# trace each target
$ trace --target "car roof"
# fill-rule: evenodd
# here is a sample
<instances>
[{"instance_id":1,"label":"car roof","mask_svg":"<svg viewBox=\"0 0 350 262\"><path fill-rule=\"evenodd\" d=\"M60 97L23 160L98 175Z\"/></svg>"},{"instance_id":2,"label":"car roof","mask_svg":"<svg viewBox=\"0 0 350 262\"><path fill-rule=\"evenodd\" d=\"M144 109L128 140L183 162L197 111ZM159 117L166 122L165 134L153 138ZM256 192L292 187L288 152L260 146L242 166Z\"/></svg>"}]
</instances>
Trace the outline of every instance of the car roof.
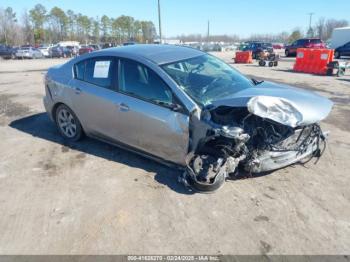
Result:
<instances>
[{"instance_id":1,"label":"car roof","mask_svg":"<svg viewBox=\"0 0 350 262\"><path fill-rule=\"evenodd\" d=\"M322 40L319 38L300 38L302 39L298 39L301 40Z\"/></svg>"},{"instance_id":2,"label":"car roof","mask_svg":"<svg viewBox=\"0 0 350 262\"><path fill-rule=\"evenodd\" d=\"M138 45L133 45L118 47L109 48L91 53L110 55L114 55L116 56L121 55L124 57L128 57L133 58L137 57L149 60L159 65L161 64L165 64L195 57L206 54L198 49L196 49L189 47L178 46L174 45L152 44L136 44Z\"/></svg>"}]
</instances>

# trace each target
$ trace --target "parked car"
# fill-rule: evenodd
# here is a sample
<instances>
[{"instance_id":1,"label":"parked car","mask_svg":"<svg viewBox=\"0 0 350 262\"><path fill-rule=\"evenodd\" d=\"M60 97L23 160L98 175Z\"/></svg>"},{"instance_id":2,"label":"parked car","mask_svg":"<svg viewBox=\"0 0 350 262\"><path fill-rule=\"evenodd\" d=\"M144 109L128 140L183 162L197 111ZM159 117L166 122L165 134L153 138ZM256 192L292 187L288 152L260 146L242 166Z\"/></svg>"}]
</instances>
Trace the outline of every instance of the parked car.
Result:
<instances>
[{"instance_id":1,"label":"parked car","mask_svg":"<svg viewBox=\"0 0 350 262\"><path fill-rule=\"evenodd\" d=\"M94 51L95 49L92 47L88 45L83 45L79 50L79 55L82 55L86 53L90 53Z\"/></svg>"},{"instance_id":2,"label":"parked car","mask_svg":"<svg viewBox=\"0 0 350 262\"><path fill-rule=\"evenodd\" d=\"M49 53L50 48L47 46L39 46L38 49L43 55L45 57L49 57L50 55L50 51Z\"/></svg>"},{"instance_id":3,"label":"parked car","mask_svg":"<svg viewBox=\"0 0 350 262\"><path fill-rule=\"evenodd\" d=\"M273 49L283 49L284 48L284 44L282 43L273 43L272 45Z\"/></svg>"},{"instance_id":4,"label":"parked car","mask_svg":"<svg viewBox=\"0 0 350 262\"><path fill-rule=\"evenodd\" d=\"M252 57L253 59L257 59L258 58L260 53L263 52L273 53L273 48L271 43L261 42L249 42L248 45L243 48L243 51L252 51Z\"/></svg>"},{"instance_id":5,"label":"parked car","mask_svg":"<svg viewBox=\"0 0 350 262\"><path fill-rule=\"evenodd\" d=\"M115 47L118 46L114 43L105 43L102 45L102 49L111 48L111 47Z\"/></svg>"},{"instance_id":6,"label":"parked car","mask_svg":"<svg viewBox=\"0 0 350 262\"><path fill-rule=\"evenodd\" d=\"M216 43L214 44L210 44L211 43L207 44L203 44L201 48L202 51L209 52L221 52L222 50L222 48L220 44Z\"/></svg>"},{"instance_id":7,"label":"parked car","mask_svg":"<svg viewBox=\"0 0 350 262\"><path fill-rule=\"evenodd\" d=\"M338 59L342 57L340 56L350 56L350 42L347 43L339 47L334 50L334 57Z\"/></svg>"},{"instance_id":8,"label":"parked car","mask_svg":"<svg viewBox=\"0 0 350 262\"><path fill-rule=\"evenodd\" d=\"M97 44L90 44L89 46L93 48L95 50L100 50L101 48L101 46Z\"/></svg>"},{"instance_id":9,"label":"parked car","mask_svg":"<svg viewBox=\"0 0 350 262\"><path fill-rule=\"evenodd\" d=\"M79 47L77 46L67 46L66 48L70 50L72 55L73 56L77 56L79 53Z\"/></svg>"},{"instance_id":10,"label":"parked car","mask_svg":"<svg viewBox=\"0 0 350 262\"><path fill-rule=\"evenodd\" d=\"M13 59L17 56L15 56L16 51L17 50L9 46L5 45L0 45L0 57L6 59Z\"/></svg>"},{"instance_id":11,"label":"parked car","mask_svg":"<svg viewBox=\"0 0 350 262\"><path fill-rule=\"evenodd\" d=\"M294 41L291 45L287 45L285 48L285 54L287 57L292 56L296 56L297 49L300 48L326 48L326 44L320 39L318 38L305 38Z\"/></svg>"},{"instance_id":12,"label":"parked car","mask_svg":"<svg viewBox=\"0 0 350 262\"><path fill-rule=\"evenodd\" d=\"M333 104L330 100L310 91L270 82L266 82L249 79L222 61L202 51L190 48L170 45L135 45L124 47L106 49L75 58L58 67L50 68L45 77L45 92L44 103L47 113L57 126L59 132L66 140L76 141L82 138L84 134L133 151L150 158L185 170L181 181L199 190L214 190L221 186L227 176L233 175L242 168L249 172L258 173L278 169L321 154L325 136L318 123L329 115Z\"/></svg>"},{"instance_id":13,"label":"parked car","mask_svg":"<svg viewBox=\"0 0 350 262\"><path fill-rule=\"evenodd\" d=\"M132 42L125 42L124 41L123 46L133 45L136 45L136 42L130 41Z\"/></svg>"},{"instance_id":14,"label":"parked car","mask_svg":"<svg viewBox=\"0 0 350 262\"><path fill-rule=\"evenodd\" d=\"M33 47L22 47L18 49L15 54L16 58L21 59L27 58L31 59L42 58L43 56L42 52L38 49Z\"/></svg>"},{"instance_id":15,"label":"parked car","mask_svg":"<svg viewBox=\"0 0 350 262\"><path fill-rule=\"evenodd\" d=\"M54 58L64 58L71 57L73 56L72 51L68 48L67 47L55 46L50 49L50 56Z\"/></svg>"},{"instance_id":16,"label":"parked car","mask_svg":"<svg viewBox=\"0 0 350 262\"><path fill-rule=\"evenodd\" d=\"M335 28L332 33L332 35L330 41L330 47L333 49L335 49L347 43L350 39L350 27L341 27L339 28Z\"/></svg>"}]
</instances>

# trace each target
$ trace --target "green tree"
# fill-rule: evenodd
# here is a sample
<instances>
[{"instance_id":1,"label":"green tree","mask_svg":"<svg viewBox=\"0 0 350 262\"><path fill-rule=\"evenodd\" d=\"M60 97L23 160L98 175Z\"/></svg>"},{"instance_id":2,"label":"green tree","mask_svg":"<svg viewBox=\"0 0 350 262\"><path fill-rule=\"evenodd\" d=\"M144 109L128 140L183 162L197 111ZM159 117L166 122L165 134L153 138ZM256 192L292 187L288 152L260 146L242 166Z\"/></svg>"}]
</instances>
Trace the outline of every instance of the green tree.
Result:
<instances>
[{"instance_id":1,"label":"green tree","mask_svg":"<svg viewBox=\"0 0 350 262\"><path fill-rule=\"evenodd\" d=\"M22 39L20 44L26 43L24 44L29 44L33 43L34 39L34 35L33 30L28 12L25 10L22 15L22 19L21 17L22 23Z\"/></svg>"},{"instance_id":2,"label":"green tree","mask_svg":"<svg viewBox=\"0 0 350 262\"><path fill-rule=\"evenodd\" d=\"M76 15L73 10L68 10L67 13L67 23L68 33L70 40L73 40L75 37L75 28L77 16Z\"/></svg>"},{"instance_id":3,"label":"green tree","mask_svg":"<svg viewBox=\"0 0 350 262\"><path fill-rule=\"evenodd\" d=\"M112 22L110 18L108 16L104 15L101 18L100 25L101 23L102 39L103 41L107 41L108 38L110 33L111 26L111 22Z\"/></svg>"},{"instance_id":4,"label":"green tree","mask_svg":"<svg viewBox=\"0 0 350 262\"><path fill-rule=\"evenodd\" d=\"M100 23L98 18L95 19L91 18L90 21L91 19L92 29L92 35L94 39L95 43L98 43L100 38Z\"/></svg>"},{"instance_id":5,"label":"green tree","mask_svg":"<svg viewBox=\"0 0 350 262\"><path fill-rule=\"evenodd\" d=\"M141 21L141 26L143 41L147 43L152 43L154 40L156 36L156 30L154 25L152 21Z\"/></svg>"},{"instance_id":6,"label":"green tree","mask_svg":"<svg viewBox=\"0 0 350 262\"><path fill-rule=\"evenodd\" d=\"M66 35L68 22L68 18L64 11L61 8L57 7L53 7L50 12L49 16L51 24L53 29L56 34L55 40L60 40L60 41L64 40L64 39Z\"/></svg>"},{"instance_id":7,"label":"green tree","mask_svg":"<svg viewBox=\"0 0 350 262\"><path fill-rule=\"evenodd\" d=\"M116 19L111 19L111 36L114 42L121 43L122 43L122 39L121 30L120 20Z\"/></svg>"},{"instance_id":8,"label":"green tree","mask_svg":"<svg viewBox=\"0 0 350 262\"><path fill-rule=\"evenodd\" d=\"M295 29L288 38L288 43L291 43L301 38L302 38L302 34L300 30L299 29Z\"/></svg>"},{"instance_id":9,"label":"green tree","mask_svg":"<svg viewBox=\"0 0 350 262\"><path fill-rule=\"evenodd\" d=\"M85 15L78 14L77 18L77 22L78 30L80 38L80 41L84 41L86 43L88 42L90 34L91 28L91 22L89 18Z\"/></svg>"},{"instance_id":10,"label":"green tree","mask_svg":"<svg viewBox=\"0 0 350 262\"><path fill-rule=\"evenodd\" d=\"M119 17L118 17L115 22L116 22L119 28L121 35L123 41L127 41L131 39L133 36L134 18L129 16L125 16L123 15Z\"/></svg>"},{"instance_id":11,"label":"green tree","mask_svg":"<svg viewBox=\"0 0 350 262\"><path fill-rule=\"evenodd\" d=\"M135 20L133 28L133 35L136 41L141 42L143 42L142 31L142 25L140 21L136 20Z\"/></svg>"},{"instance_id":12,"label":"green tree","mask_svg":"<svg viewBox=\"0 0 350 262\"><path fill-rule=\"evenodd\" d=\"M34 38L35 42L39 42L43 41L45 37L44 32L44 24L47 20L47 16L46 15L47 11L45 7L43 5L39 4L36 4L34 8L29 11L29 16L34 28Z\"/></svg>"},{"instance_id":13,"label":"green tree","mask_svg":"<svg viewBox=\"0 0 350 262\"><path fill-rule=\"evenodd\" d=\"M14 31L15 25L17 21L16 16L16 14L11 7L8 7L4 10L0 10L0 23L1 41L5 42L6 46L8 44L13 44L14 40Z\"/></svg>"}]
</instances>

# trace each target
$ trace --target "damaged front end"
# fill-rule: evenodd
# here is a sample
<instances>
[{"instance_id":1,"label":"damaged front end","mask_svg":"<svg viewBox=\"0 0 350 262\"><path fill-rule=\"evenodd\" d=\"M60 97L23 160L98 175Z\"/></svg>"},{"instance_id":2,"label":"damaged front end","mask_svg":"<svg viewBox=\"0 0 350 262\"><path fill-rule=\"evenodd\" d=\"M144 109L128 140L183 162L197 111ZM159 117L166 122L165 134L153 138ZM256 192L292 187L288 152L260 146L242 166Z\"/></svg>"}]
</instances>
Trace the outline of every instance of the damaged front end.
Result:
<instances>
[{"instance_id":1,"label":"damaged front end","mask_svg":"<svg viewBox=\"0 0 350 262\"><path fill-rule=\"evenodd\" d=\"M199 117L193 115L191 121L191 149L186 160L187 165L181 181L199 191L214 191L222 186L226 178L237 174L239 168L249 173L260 173L279 169L295 163L307 161L312 158L321 156L326 146L325 135L317 122L311 123L305 121L306 117L298 106L287 100L274 97L254 96L249 99L245 106L234 106L230 105L210 106L203 109Z\"/></svg>"}]
</instances>

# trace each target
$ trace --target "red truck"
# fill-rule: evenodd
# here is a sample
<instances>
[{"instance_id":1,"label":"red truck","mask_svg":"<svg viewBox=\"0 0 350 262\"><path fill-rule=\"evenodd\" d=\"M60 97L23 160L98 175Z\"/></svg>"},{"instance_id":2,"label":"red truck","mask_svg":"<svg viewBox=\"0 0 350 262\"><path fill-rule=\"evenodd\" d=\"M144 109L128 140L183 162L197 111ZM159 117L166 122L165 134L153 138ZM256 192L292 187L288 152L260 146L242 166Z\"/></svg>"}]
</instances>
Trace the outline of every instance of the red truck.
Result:
<instances>
[{"instance_id":1,"label":"red truck","mask_svg":"<svg viewBox=\"0 0 350 262\"><path fill-rule=\"evenodd\" d=\"M285 49L285 54L287 57L292 56L296 56L297 49L300 48L326 48L326 45L321 39L317 38L305 38L297 40L291 44L286 46Z\"/></svg>"}]
</instances>

